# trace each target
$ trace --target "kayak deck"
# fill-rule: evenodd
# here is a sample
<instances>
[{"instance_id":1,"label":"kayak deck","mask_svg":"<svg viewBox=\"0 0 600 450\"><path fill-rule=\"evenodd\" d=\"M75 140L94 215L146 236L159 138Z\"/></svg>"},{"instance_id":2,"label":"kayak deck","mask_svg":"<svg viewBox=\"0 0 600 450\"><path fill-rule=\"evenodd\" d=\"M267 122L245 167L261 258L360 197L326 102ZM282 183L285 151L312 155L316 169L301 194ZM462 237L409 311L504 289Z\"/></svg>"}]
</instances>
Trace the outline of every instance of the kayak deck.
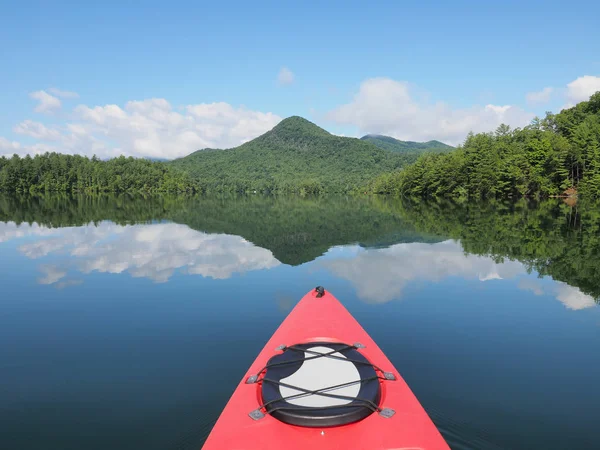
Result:
<instances>
[{"instance_id":1,"label":"kayak deck","mask_svg":"<svg viewBox=\"0 0 600 450\"><path fill-rule=\"evenodd\" d=\"M308 293L296 306L276 331L243 377L215 425L204 446L204 450L223 449L320 449L450 449L415 396L388 359L366 332L337 299L327 291L321 297L316 289ZM327 421L300 422L304 425L293 425L293 416L275 418L264 405L267 390L266 381L272 379L273 375L263 381L266 372L281 368L281 362L275 363L291 347L308 352L313 366L320 364L318 378L324 378L340 367L340 360L347 357L346 350L360 353L360 357L381 371L375 382L379 384L375 407L371 413L350 423L336 426ZM346 383L344 394L320 394L308 396L293 383L294 373L276 384L289 402L299 407L320 410L320 402L327 401L343 406L349 392L358 392L354 382ZM319 358L320 353L334 354L334 358ZM351 375L341 374L343 380L352 379ZM312 383L322 383L323 379L315 380L313 376ZM355 353L347 359L356 360Z\"/></svg>"}]
</instances>

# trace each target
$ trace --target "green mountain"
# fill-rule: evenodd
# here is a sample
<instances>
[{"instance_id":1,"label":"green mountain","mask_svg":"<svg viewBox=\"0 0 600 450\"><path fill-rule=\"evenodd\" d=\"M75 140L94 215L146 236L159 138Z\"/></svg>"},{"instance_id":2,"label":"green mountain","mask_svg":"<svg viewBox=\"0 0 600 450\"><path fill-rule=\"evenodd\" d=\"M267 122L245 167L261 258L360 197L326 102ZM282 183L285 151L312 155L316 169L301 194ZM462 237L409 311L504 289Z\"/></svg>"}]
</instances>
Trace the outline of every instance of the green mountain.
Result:
<instances>
[{"instance_id":1,"label":"green mountain","mask_svg":"<svg viewBox=\"0 0 600 450\"><path fill-rule=\"evenodd\" d=\"M291 117L284 120L267 133L238 147L225 150L200 150L169 164L188 173L198 184L201 190L208 192L228 191L247 192L251 191L316 193L321 192L347 192L364 186L374 177L388 171L397 169L416 160L416 155L395 153L386 151L367 141L333 135L301 117Z\"/></svg>"},{"instance_id":2,"label":"green mountain","mask_svg":"<svg viewBox=\"0 0 600 450\"><path fill-rule=\"evenodd\" d=\"M409 152L419 153L428 151L435 152L447 152L455 149L453 147L436 140L433 140L426 142L402 141L388 136L368 134L360 139L372 143L380 148L394 152L398 152L411 153Z\"/></svg>"}]
</instances>

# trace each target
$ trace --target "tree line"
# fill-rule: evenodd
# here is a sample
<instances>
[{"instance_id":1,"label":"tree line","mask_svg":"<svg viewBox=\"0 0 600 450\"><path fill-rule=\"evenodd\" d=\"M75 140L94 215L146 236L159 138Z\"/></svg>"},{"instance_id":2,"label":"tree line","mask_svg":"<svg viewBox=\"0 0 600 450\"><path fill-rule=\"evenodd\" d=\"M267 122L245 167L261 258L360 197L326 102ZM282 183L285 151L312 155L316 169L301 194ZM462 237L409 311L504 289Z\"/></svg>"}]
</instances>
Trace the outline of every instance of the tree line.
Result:
<instances>
[{"instance_id":1,"label":"tree line","mask_svg":"<svg viewBox=\"0 0 600 450\"><path fill-rule=\"evenodd\" d=\"M413 164L401 170L384 174L372 181L370 188L371 192L409 196L434 197L477 197L481 198L542 197L565 195L579 193L588 197L600 197L600 92L596 92L591 98L557 114L547 113L544 119L534 119L529 126L512 130L503 124L493 133L468 134L463 146L449 153L423 155Z\"/></svg>"},{"instance_id":2,"label":"tree line","mask_svg":"<svg viewBox=\"0 0 600 450\"><path fill-rule=\"evenodd\" d=\"M78 155L67 155L55 153L48 153L41 155L20 157L16 155L10 158L0 157L0 191L18 193L65 192L96 193L101 192L176 193L197 191L197 186L189 175L164 163L123 156L105 161L95 157L89 158Z\"/></svg>"}]
</instances>

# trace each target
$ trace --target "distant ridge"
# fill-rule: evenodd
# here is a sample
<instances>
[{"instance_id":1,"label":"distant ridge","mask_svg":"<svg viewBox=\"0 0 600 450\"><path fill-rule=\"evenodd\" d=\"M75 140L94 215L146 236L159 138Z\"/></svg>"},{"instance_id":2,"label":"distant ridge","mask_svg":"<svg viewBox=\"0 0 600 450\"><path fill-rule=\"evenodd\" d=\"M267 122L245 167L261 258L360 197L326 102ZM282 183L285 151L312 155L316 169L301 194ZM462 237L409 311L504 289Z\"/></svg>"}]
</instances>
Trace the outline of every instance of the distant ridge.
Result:
<instances>
[{"instance_id":1,"label":"distant ridge","mask_svg":"<svg viewBox=\"0 0 600 450\"><path fill-rule=\"evenodd\" d=\"M394 152L416 152L420 153L429 151L434 152L446 152L454 150L454 147L435 140L425 142L403 141L388 136L373 134L367 134L360 139L371 143L382 149Z\"/></svg>"}]
</instances>

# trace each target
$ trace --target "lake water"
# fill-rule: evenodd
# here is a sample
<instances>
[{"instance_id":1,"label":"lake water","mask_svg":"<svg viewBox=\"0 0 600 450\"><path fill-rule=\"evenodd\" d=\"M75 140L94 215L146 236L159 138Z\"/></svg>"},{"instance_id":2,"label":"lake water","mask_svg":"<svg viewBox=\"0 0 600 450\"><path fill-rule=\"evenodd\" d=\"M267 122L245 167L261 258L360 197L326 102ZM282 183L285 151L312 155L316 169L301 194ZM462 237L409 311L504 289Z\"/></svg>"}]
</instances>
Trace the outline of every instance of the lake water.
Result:
<instances>
[{"instance_id":1,"label":"lake water","mask_svg":"<svg viewBox=\"0 0 600 450\"><path fill-rule=\"evenodd\" d=\"M600 307L600 209L594 205L569 206L559 202L496 204L407 203L365 198L199 198L51 197L0 197L0 448L5 449L199 449L240 378L295 303L314 286L323 285L338 297L386 353L422 403L453 449L600 449Z\"/></svg>"}]
</instances>

